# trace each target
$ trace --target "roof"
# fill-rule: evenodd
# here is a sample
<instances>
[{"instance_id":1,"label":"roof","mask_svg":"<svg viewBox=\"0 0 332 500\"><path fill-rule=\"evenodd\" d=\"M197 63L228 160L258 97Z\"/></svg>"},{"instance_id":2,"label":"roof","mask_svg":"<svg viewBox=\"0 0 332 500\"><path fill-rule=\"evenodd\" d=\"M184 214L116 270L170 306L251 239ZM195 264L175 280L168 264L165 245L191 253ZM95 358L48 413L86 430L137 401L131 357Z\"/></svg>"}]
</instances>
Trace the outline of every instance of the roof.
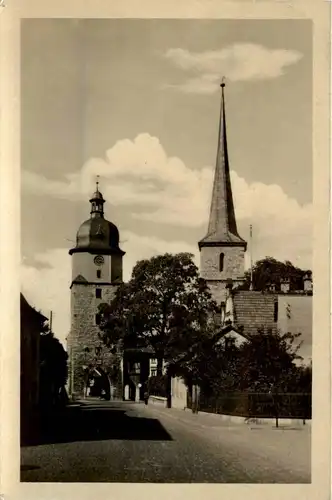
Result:
<instances>
[{"instance_id":1,"label":"roof","mask_svg":"<svg viewBox=\"0 0 332 500\"><path fill-rule=\"evenodd\" d=\"M80 226L77 232L76 239L76 246L69 251L70 256L71 254L81 252L87 252L97 254L111 255L114 254L124 255L125 253L119 247L119 231L115 224L105 219L103 206L105 202L102 194L98 188L98 182L96 182L96 190L93 194L90 200L91 207L90 214L90 218L84 221Z\"/></svg>"},{"instance_id":2,"label":"roof","mask_svg":"<svg viewBox=\"0 0 332 500\"><path fill-rule=\"evenodd\" d=\"M250 338L250 336L257 334L257 331L262 328L275 330L278 324L274 321L275 317L275 304L277 301L277 294L266 293L258 291L233 291L234 316L235 324L238 329L240 329L242 335Z\"/></svg>"},{"instance_id":3,"label":"roof","mask_svg":"<svg viewBox=\"0 0 332 500\"><path fill-rule=\"evenodd\" d=\"M97 200L101 200L105 201L104 200L102 193L99 191L98 186L96 190L93 194L90 200L90 202Z\"/></svg>"},{"instance_id":4,"label":"roof","mask_svg":"<svg viewBox=\"0 0 332 500\"><path fill-rule=\"evenodd\" d=\"M233 332L239 335L240 335L247 340L249 340L249 338L242 330L242 328L240 328L236 325L229 323L222 327L219 331L213 338L212 340L213 344L218 342L221 338L229 333Z\"/></svg>"},{"instance_id":5,"label":"roof","mask_svg":"<svg viewBox=\"0 0 332 500\"><path fill-rule=\"evenodd\" d=\"M37 322L41 324L45 322L47 319L44 315L29 304L25 297L21 292L20 295L20 305L21 321L24 320L28 319Z\"/></svg>"},{"instance_id":6,"label":"roof","mask_svg":"<svg viewBox=\"0 0 332 500\"><path fill-rule=\"evenodd\" d=\"M119 254L124 255L124 252L119 247L119 231L115 224L105 219L102 213L100 213L95 216L91 217L82 223L78 230L76 238L76 246L69 251L70 254L87 251L92 253L109 254Z\"/></svg>"},{"instance_id":7,"label":"roof","mask_svg":"<svg viewBox=\"0 0 332 500\"><path fill-rule=\"evenodd\" d=\"M220 114L217 155L212 196L208 229L207 234L199 243L199 247L206 246L213 246L220 243L246 247L246 242L238 235L231 185L227 142L225 104L224 93L224 84L222 84L222 93Z\"/></svg>"}]
</instances>

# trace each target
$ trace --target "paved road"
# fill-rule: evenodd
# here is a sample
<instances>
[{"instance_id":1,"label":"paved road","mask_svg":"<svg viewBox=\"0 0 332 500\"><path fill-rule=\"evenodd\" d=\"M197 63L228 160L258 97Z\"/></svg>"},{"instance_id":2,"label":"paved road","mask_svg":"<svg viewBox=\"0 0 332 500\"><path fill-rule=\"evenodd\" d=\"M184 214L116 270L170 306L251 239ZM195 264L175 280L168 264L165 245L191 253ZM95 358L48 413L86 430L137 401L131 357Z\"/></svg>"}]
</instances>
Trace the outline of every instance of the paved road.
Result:
<instances>
[{"instance_id":1,"label":"paved road","mask_svg":"<svg viewBox=\"0 0 332 500\"><path fill-rule=\"evenodd\" d=\"M21 448L21 481L64 482L103 482L208 483L310 483L310 434L306 431L281 431L270 429L251 429L246 426L221 424L217 417L197 416L187 411L169 410L153 405L146 407L142 404L90 401L79 407L74 407L61 419L57 419L58 429L44 434L42 442L35 445ZM302 447L297 450L295 443Z\"/></svg>"}]
</instances>

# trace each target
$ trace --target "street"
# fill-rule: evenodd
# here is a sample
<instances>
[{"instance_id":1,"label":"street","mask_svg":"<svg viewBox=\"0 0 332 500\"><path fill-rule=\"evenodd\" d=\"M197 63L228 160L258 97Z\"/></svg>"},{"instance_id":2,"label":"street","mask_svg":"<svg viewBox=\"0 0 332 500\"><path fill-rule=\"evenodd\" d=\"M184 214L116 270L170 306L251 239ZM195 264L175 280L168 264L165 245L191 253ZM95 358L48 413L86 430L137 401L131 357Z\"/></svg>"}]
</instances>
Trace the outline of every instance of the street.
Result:
<instances>
[{"instance_id":1,"label":"street","mask_svg":"<svg viewBox=\"0 0 332 500\"><path fill-rule=\"evenodd\" d=\"M168 483L310 483L310 427L275 429L271 426L251 426L221 422L217 416L211 415L193 414L187 410L166 409L156 404L147 405L128 402L110 402L94 400L87 400L79 405L70 407L53 428L44 433L42 440L32 446L21 447L21 482L143 482Z\"/></svg>"}]
</instances>

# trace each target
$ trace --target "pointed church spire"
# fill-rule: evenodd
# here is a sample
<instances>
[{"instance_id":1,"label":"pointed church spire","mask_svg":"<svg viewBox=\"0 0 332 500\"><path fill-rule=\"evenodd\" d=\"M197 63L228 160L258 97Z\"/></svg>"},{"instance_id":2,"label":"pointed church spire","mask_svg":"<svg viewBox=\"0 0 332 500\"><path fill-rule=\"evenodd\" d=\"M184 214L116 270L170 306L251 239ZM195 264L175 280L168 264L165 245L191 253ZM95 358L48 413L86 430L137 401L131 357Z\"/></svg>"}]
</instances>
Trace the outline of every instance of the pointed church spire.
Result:
<instances>
[{"instance_id":1,"label":"pointed church spire","mask_svg":"<svg viewBox=\"0 0 332 500\"><path fill-rule=\"evenodd\" d=\"M217 155L216 164L213 187L208 230L207 235L199 243L199 247L222 244L246 247L246 243L238 234L234 208L231 184L228 153L226 126L225 101L224 91L225 87L224 78L221 84L221 101Z\"/></svg>"}]
</instances>

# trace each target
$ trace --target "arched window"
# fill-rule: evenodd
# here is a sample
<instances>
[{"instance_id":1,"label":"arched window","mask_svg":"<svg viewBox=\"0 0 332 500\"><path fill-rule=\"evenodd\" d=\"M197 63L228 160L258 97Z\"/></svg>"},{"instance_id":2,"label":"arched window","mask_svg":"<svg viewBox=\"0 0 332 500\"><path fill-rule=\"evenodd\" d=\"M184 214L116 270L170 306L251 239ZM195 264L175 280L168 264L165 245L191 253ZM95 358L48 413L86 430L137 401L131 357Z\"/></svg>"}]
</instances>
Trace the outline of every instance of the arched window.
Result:
<instances>
[{"instance_id":1,"label":"arched window","mask_svg":"<svg viewBox=\"0 0 332 500\"><path fill-rule=\"evenodd\" d=\"M219 271L222 272L224 267L224 253L220 253L219 258Z\"/></svg>"}]
</instances>

